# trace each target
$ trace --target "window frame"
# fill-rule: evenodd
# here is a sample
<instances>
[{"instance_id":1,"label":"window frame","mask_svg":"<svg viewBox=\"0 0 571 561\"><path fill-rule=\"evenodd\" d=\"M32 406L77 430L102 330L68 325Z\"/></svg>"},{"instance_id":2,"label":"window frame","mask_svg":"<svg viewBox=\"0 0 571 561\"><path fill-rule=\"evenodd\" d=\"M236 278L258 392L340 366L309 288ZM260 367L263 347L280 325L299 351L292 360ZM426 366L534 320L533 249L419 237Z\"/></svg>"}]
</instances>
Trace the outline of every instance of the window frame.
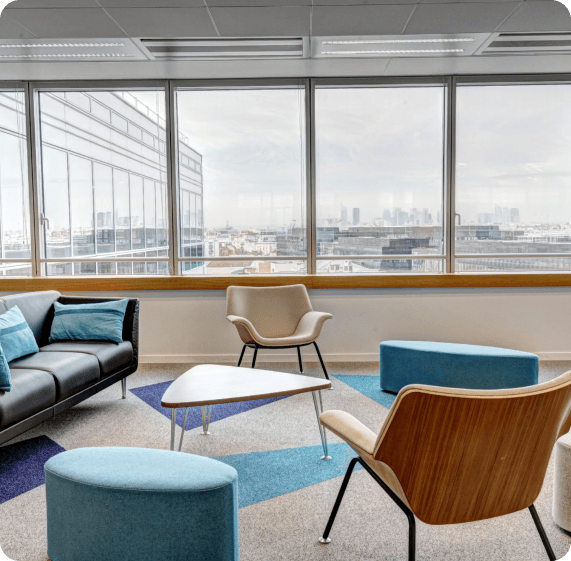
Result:
<instances>
[{"instance_id":1,"label":"window frame","mask_svg":"<svg viewBox=\"0 0 571 561\"><path fill-rule=\"evenodd\" d=\"M455 273L455 260L463 257L455 255L455 199L456 97L457 87L463 85L554 84L571 83L571 73L545 74L482 75L413 77L345 78L307 78L183 80L9 81L0 82L0 88L24 90L25 100L28 163L27 167L30 205L30 224L32 277L0 277L0 289L7 291L44 290L48 288L63 290L150 290L223 289L230 285L276 286L301 283L310 288L383 288L559 286L571 286L571 272L481 272ZM376 272L364 275L316 275L316 170L315 89L321 86L366 86L389 87L426 84L446 86L444 124L445 139L444 160L444 211L443 221L445 270L439 274L411 273L405 274ZM182 276L178 264L185 259L179 256L180 221L178 199L178 168L175 88L267 87L300 84L305 88L307 273L300 275L277 274L234 276ZM43 91L78 91L156 89L164 90L166 118L167 203L168 207L170 256L166 258L148 258L149 261L168 261L170 274L165 276L103 277L92 276L56 277L41 276L44 260L40 256L42 223L39 200L40 176L39 93ZM101 261L125 261L125 258L101 258ZM64 261L83 261L78 258Z\"/></svg>"}]
</instances>

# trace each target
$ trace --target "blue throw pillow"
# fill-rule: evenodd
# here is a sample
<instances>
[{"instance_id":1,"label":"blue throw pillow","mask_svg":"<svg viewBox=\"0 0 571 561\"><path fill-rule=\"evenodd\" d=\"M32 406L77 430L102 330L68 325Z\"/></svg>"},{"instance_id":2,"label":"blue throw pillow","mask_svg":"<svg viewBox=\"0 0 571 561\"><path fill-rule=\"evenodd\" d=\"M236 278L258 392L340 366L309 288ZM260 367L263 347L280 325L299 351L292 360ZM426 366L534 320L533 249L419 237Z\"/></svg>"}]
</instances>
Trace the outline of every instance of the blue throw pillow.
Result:
<instances>
[{"instance_id":1,"label":"blue throw pillow","mask_svg":"<svg viewBox=\"0 0 571 561\"><path fill-rule=\"evenodd\" d=\"M40 352L33 333L23 315L17 306L15 306L0 316L0 342L6 361L8 362L27 355Z\"/></svg>"},{"instance_id":2,"label":"blue throw pillow","mask_svg":"<svg viewBox=\"0 0 571 561\"><path fill-rule=\"evenodd\" d=\"M0 347L0 391L8 392L12 389L10 370L8 364L1 346Z\"/></svg>"},{"instance_id":3,"label":"blue throw pillow","mask_svg":"<svg viewBox=\"0 0 571 561\"><path fill-rule=\"evenodd\" d=\"M49 340L50 343L65 340L104 340L119 343L123 341L122 335L124 318L129 299L121 299L121 300L90 304L64 305L58 302L54 302L55 312Z\"/></svg>"}]
</instances>

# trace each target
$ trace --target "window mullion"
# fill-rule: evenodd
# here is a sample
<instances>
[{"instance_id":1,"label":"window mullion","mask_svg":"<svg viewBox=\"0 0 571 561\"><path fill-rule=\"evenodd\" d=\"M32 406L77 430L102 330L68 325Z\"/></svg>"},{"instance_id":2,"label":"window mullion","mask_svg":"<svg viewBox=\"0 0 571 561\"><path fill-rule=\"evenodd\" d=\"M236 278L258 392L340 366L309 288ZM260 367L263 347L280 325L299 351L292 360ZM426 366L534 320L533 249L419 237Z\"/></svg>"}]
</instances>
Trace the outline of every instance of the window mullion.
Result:
<instances>
[{"instance_id":1,"label":"window mullion","mask_svg":"<svg viewBox=\"0 0 571 561\"><path fill-rule=\"evenodd\" d=\"M165 107L166 113L166 146L167 168L167 186L169 213L169 221L170 275L180 275L180 265L179 250L180 244L179 236L180 230L179 226L178 199L178 143L176 107L174 88L172 82L168 80L165 87L166 103Z\"/></svg>"},{"instance_id":2,"label":"window mullion","mask_svg":"<svg viewBox=\"0 0 571 561\"><path fill-rule=\"evenodd\" d=\"M315 117L315 84L313 80L307 80L305 83L306 135L306 170L307 174L306 197L307 202L306 206L307 222L306 226L307 256L307 274L317 274L317 246L316 239L317 235L316 228L316 172Z\"/></svg>"},{"instance_id":3,"label":"window mullion","mask_svg":"<svg viewBox=\"0 0 571 561\"><path fill-rule=\"evenodd\" d=\"M446 273L455 273L455 183L456 161L456 89L457 85L455 77L451 76L448 80L447 88L446 109L446 125L445 186L446 191L445 196L444 230L446 238L445 252L446 260Z\"/></svg>"}]
</instances>

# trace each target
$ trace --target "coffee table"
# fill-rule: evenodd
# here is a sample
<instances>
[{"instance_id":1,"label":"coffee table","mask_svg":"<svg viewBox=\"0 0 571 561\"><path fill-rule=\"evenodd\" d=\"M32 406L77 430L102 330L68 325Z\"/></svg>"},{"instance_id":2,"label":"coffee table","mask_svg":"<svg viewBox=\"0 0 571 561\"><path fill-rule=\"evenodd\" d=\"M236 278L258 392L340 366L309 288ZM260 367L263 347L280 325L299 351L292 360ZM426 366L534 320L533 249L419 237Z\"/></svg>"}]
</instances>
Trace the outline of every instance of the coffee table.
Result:
<instances>
[{"instance_id":1,"label":"coffee table","mask_svg":"<svg viewBox=\"0 0 571 561\"><path fill-rule=\"evenodd\" d=\"M324 453L323 460L329 460L325 428L319 424L319 417L323 410L321 390L331 388L331 381L307 376L248 368L217 365L199 365L184 373L171 384L162 397L161 406L172 409L171 422L171 436L170 449L175 450L176 415L179 408L186 408L178 450L181 451L189 407L202 407L203 434L207 436L213 405L246 401L312 392L314 405Z\"/></svg>"}]
</instances>

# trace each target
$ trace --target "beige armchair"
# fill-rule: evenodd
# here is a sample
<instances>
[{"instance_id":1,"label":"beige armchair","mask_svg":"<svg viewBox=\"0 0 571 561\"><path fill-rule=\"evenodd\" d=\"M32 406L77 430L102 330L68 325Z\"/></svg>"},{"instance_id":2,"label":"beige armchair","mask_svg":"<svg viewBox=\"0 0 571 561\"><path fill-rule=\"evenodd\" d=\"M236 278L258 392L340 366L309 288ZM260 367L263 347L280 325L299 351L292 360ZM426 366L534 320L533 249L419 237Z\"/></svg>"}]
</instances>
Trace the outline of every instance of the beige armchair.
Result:
<instances>
[{"instance_id":1,"label":"beige armchair","mask_svg":"<svg viewBox=\"0 0 571 561\"><path fill-rule=\"evenodd\" d=\"M400 391L378 435L344 411L328 411L321 414L320 423L349 444L358 455L350 463L324 533L319 542L330 543L329 534L355 464L359 462L409 518L409 561L415 561L415 517L428 524L438 525L463 523L487 519L529 509L550 561L556 559L533 504L541 489L552 450L558 438L569 431L571 424L571 371L557 378L539 385L507 390L463 390L420 385L409 385Z\"/></svg>"},{"instance_id":2,"label":"beige armchair","mask_svg":"<svg viewBox=\"0 0 571 561\"><path fill-rule=\"evenodd\" d=\"M240 367L247 347L255 349L251 368L255 367L258 349L274 349L297 348L300 373L303 373L303 368L300 347L314 345L325 376L329 381L329 377L316 341L325 322L333 318L331 314L313 311L305 285L293 285L289 286L263 288L231 286L227 288L227 319L235 325L244 344L238 364Z\"/></svg>"}]
</instances>

